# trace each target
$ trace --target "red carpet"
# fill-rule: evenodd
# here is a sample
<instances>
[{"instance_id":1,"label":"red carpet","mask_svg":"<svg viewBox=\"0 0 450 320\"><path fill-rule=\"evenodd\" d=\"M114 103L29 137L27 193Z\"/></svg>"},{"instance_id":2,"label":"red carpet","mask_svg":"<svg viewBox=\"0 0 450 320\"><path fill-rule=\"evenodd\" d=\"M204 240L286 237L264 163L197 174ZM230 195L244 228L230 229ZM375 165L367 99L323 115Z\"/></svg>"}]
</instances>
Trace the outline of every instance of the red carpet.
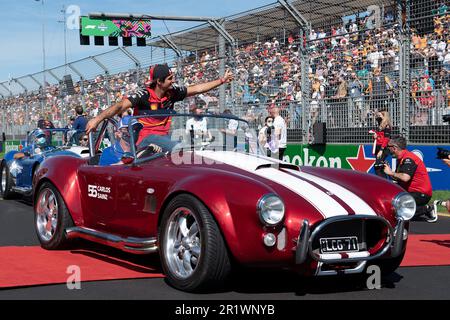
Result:
<instances>
[{"instance_id":1,"label":"red carpet","mask_svg":"<svg viewBox=\"0 0 450 320\"><path fill-rule=\"evenodd\" d=\"M90 281L124 279L164 277L155 266L138 264L102 253L85 250L59 251L48 251L37 246L35 247L0 247L0 288L37 285L66 283L69 277L73 275L73 271L67 274L67 268L72 265L80 266L80 275L81 281ZM139 259L143 260L147 258L140 256Z\"/></svg>"},{"instance_id":2,"label":"red carpet","mask_svg":"<svg viewBox=\"0 0 450 320\"><path fill-rule=\"evenodd\" d=\"M128 255L123 259L99 252L82 249L67 251L48 251L38 246L34 247L0 247L0 288L26 286L56 284L66 283L68 279L73 273L68 273L67 268L72 265L80 266L81 281L94 281L107 280L163 277L158 268L158 263L153 262L156 258ZM418 266L435 266L450 265L450 234L432 235L434 234L420 235L414 234L409 236L407 252L401 266L405 267ZM146 263L137 263L130 261L137 259Z\"/></svg>"},{"instance_id":3,"label":"red carpet","mask_svg":"<svg viewBox=\"0 0 450 320\"><path fill-rule=\"evenodd\" d=\"M450 234L428 234L424 235L420 234L410 234L409 237L406 254L401 266L403 267L410 266L435 266L450 265Z\"/></svg>"}]
</instances>

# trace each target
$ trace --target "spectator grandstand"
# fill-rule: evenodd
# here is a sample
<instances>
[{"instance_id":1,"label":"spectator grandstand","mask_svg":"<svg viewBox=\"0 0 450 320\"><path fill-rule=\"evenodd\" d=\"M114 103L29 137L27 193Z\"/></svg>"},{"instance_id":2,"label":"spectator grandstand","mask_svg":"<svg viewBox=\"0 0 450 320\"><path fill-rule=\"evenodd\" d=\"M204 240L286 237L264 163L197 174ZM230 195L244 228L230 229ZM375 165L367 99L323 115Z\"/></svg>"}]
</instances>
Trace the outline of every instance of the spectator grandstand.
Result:
<instances>
[{"instance_id":1,"label":"spectator grandstand","mask_svg":"<svg viewBox=\"0 0 450 320\"><path fill-rule=\"evenodd\" d=\"M402 130L422 143L448 143L448 138L437 135L422 135L430 125L443 132L449 128L442 124L442 115L450 112L450 38L447 31L450 21L450 13L445 2L417 1L406 7L397 7L397 1L353 1L361 5L355 9L345 8L339 18L314 22L314 2L308 1L310 8L305 17L313 20L309 28L283 23L283 18L287 21L285 8L278 4L227 18L230 22L259 14L265 17L274 10L285 15L273 17L279 20L274 26L258 31L252 39L236 39L237 45L231 46L226 54L221 54L217 45L199 45L197 50L188 50L184 43L179 43L183 51L182 57L164 55L164 60L174 68L180 82L186 85L216 79L222 61L235 72L235 82L225 90L225 105L220 105L220 94L217 90L180 104L185 111L193 104L202 104L211 112L220 112L226 107L250 122L255 129L261 127L268 108L276 104L288 114L289 140L294 141L313 142L312 127L316 121L326 122L331 134L331 142L367 142L367 129L374 125L373 113L377 110L388 110L397 129ZM0 128L8 134L22 134L34 127L41 116L50 115L55 126L65 126L76 105L83 105L89 118L144 84L148 76L148 65L161 62L151 58L151 61L115 74L108 73L75 82L75 94L67 95L61 83L49 84L39 91L5 94L0 100ZM374 17L365 10L369 4L382 5L379 25L373 25ZM422 23L421 11L430 13L432 19ZM302 7L294 0L293 4L302 14ZM244 33L244 29L232 33L234 37ZM331 10L332 2L322 11ZM402 108L402 99L406 100L406 108ZM407 59L402 60L403 53L407 53ZM188 30L181 34L195 34ZM208 27L200 26L198 32ZM5 81L4 88L11 84ZM407 95L402 97L402 88Z\"/></svg>"}]
</instances>

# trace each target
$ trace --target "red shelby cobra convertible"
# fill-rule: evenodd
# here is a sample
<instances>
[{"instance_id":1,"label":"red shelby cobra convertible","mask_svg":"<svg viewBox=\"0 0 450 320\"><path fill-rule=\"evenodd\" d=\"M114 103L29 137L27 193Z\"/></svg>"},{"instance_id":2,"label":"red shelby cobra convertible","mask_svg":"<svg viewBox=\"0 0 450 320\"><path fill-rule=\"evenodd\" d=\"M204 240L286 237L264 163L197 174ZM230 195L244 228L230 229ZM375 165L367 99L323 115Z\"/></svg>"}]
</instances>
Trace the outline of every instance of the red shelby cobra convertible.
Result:
<instances>
[{"instance_id":1,"label":"red shelby cobra convertible","mask_svg":"<svg viewBox=\"0 0 450 320\"><path fill-rule=\"evenodd\" d=\"M220 285L230 275L233 264L257 267L290 268L302 274L312 276L359 273L363 272L369 263L378 265L384 272L392 272L399 266L405 253L409 222L415 211L415 203L412 197L395 184L375 176L348 170L295 166L263 155L265 141L260 141L247 122L233 117L180 115L174 114L145 116L159 119L159 124L167 129L167 135L150 136L136 146L137 137L145 120L134 116L125 130L112 120L105 121L90 141L90 155L88 159L64 156L49 158L41 164L34 183L35 227L42 247L50 250L60 248L73 238L83 238L134 253L159 253L163 269L170 284L181 290L195 291ZM101 148L108 139L111 147Z\"/></svg>"}]
</instances>

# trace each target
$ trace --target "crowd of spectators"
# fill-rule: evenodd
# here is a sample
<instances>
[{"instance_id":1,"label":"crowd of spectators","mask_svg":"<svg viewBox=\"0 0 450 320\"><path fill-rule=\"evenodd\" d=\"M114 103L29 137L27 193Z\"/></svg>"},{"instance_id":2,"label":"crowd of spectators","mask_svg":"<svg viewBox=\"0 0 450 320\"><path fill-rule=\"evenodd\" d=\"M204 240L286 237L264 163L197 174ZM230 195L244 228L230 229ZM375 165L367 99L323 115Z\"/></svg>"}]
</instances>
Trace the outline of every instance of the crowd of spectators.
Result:
<instances>
[{"instance_id":1,"label":"crowd of spectators","mask_svg":"<svg viewBox=\"0 0 450 320\"><path fill-rule=\"evenodd\" d=\"M308 112L308 121L313 124L320 116L330 127L363 126L373 125L374 115L377 110L388 110L397 120L399 99L400 43L399 26L393 10L387 9L380 28L367 28L371 20L367 17L347 17L343 23L313 28L307 41L309 60L308 78L310 85L310 108ZM243 108L239 115L255 121L262 125L266 109L276 104L289 113L291 127L299 127L301 118L302 104L300 39L292 32L286 39L274 37L269 38L265 41L252 43L242 46L235 51L234 58L227 64L236 71L235 101L230 101ZM450 112L448 101L450 96L450 38L447 32L450 22L450 15L445 4L439 7L433 19L432 31L427 33L427 26L416 23L422 32L412 28L410 41L411 107L411 125L439 124L440 114ZM206 51L201 54L198 62L187 59L183 64L182 74L185 75L185 84L195 83L204 79L216 79L219 60L215 54ZM207 104L217 98L217 96L204 98Z\"/></svg>"},{"instance_id":2,"label":"crowd of spectators","mask_svg":"<svg viewBox=\"0 0 450 320\"><path fill-rule=\"evenodd\" d=\"M389 110L395 123L399 99L400 37L395 10L386 9L381 28L368 28L370 18L362 16L345 17L340 24L313 27L305 42L309 51L308 72L310 108L307 112L309 124L322 118L330 127L363 126L373 125L373 114L378 110ZM227 60L227 67L235 71L235 85L226 89L226 107L236 110L232 105L239 106L237 114L258 126L262 126L269 107L277 105L288 120L288 127L301 127L302 105L302 90L301 84L302 60L298 30L292 30L287 37L270 37L265 40L239 46ZM135 70L108 76L99 76L93 80L83 82L83 91L80 83L75 83L75 95L65 95L58 85L46 87L46 93L30 93L0 100L0 107L7 109L5 122L14 125L33 124L44 115L50 115L56 126L65 124L77 105L83 105L88 117L94 116L127 93L133 92L148 79L148 70ZM446 5L441 5L434 17L433 30L427 33L412 28L410 37L411 45L410 65L411 81L411 125L437 124L432 112L448 113L450 90L450 38L447 32L450 22L450 14ZM173 65L185 86L217 78L220 61L218 54L211 50L186 57ZM190 104L204 104L209 111L217 111L219 92L215 90L186 102Z\"/></svg>"}]
</instances>

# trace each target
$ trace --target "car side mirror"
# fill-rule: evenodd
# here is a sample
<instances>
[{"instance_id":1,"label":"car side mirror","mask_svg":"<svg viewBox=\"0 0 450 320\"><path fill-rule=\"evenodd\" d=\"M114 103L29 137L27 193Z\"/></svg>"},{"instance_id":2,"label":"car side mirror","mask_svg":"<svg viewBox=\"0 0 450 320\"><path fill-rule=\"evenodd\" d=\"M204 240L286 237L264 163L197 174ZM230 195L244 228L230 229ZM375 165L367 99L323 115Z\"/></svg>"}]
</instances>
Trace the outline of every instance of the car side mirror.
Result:
<instances>
[{"instance_id":1,"label":"car side mirror","mask_svg":"<svg viewBox=\"0 0 450 320\"><path fill-rule=\"evenodd\" d=\"M133 163L135 158L134 157L132 153L128 152L127 152L122 156L121 160L123 163L124 164L129 164Z\"/></svg>"}]
</instances>

